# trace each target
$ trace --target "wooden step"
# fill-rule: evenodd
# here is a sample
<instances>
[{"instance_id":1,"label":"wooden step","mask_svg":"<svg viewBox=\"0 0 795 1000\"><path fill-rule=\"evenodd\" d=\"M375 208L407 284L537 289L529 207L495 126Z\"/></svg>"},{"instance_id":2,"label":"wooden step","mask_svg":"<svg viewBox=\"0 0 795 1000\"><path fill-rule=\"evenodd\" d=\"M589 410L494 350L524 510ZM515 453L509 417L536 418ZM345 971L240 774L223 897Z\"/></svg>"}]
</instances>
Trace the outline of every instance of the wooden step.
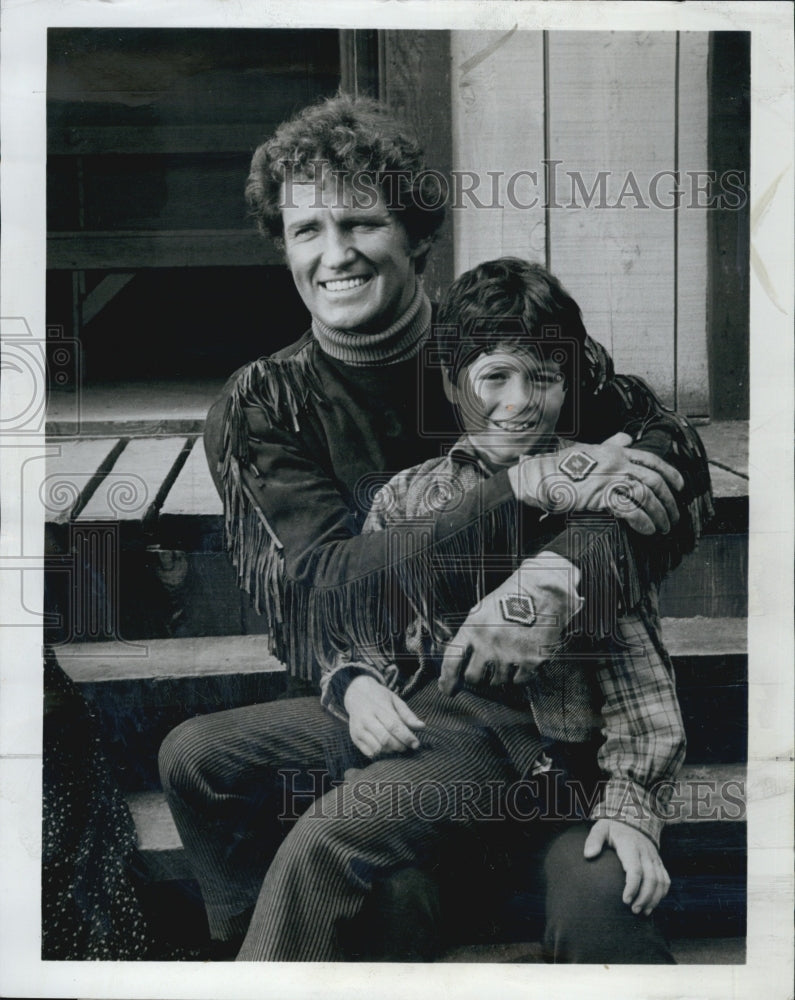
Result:
<instances>
[{"instance_id":1,"label":"wooden step","mask_svg":"<svg viewBox=\"0 0 795 1000\"><path fill-rule=\"evenodd\" d=\"M47 642L64 642L72 628L72 638L103 640L122 636L129 641L165 637L261 634L266 627L237 586L234 573L224 551L221 504L210 476L200 437L159 434L139 437L131 436L52 440L62 451L48 469L46 497L48 552L56 559L47 575L46 610L63 624L46 629ZM747 614L748 541L747 425L740 422L702 427L712 463L716 514L697 547L663 583L660 608L667 617L738 617ZM118 532L118 549L112 567L73 538L73 532L97 522ZM97 604L105 633L98 636L78 621L71 582L76 578L93 591L82 605ZM65 565L71 559L80 565Z\"/></svg>"},{"instance_id":2,"label":"wooden step","mask_svg":"<svg viewBox=\"0 0 795 1000\"><path fill-rule=\"evenodd\" d=\"M135 643L74 643L55 648L57 657L66 673L76 682L98 716L105 740L105 752L124 791L158 788L156 765L157 749L171 728L190 716L271 700L285 691L286 673L282 665L268 653L266 638L257 634L195 638L147 640ZM677 687L688 739L689 759L710 763L746 760L747 704L745 620L741 619L664 619L663 634L677 671Z\"/></svg>"},{"instance_id":3,"label":"wooden step","mask_svg":"<svg viewBox=\"0 0 795 1000\"><path fill-rule=\"evenodd\" d=\"M177 636L260 634L266 630L265 621L251 609L248 596L239 590L229 558L222 550L221 517L197 515L182 521L180 547L158 545L153 535L133 537L132 525L121 523L122 546L115 575L117 634L131 640ZM748 541L746 534L706 535L695 550L662 583L660 598L662 616L675 618L699 616L714 618L744 617L747 613ZM108 573L104 566L96 566L87 579L99 580ZM61 602L69 605L67 574L63 575ZM49 574L50 591L59 586L57 573ZM55 631L47 638L54 643L65 637ZM65 551L66 541L62 541L60 551Z\"/></svg>"},{"instance_id":4,"label":"wooden step","mask_svg":"<svg viewBox=\"0 0 795 1000\"><path fill-rule=\"evenodd\" d=\"M181 548L185 538L194 538L199 530L207 531L214 540L220 538L221 507L203 453L199 437L191 434L193 456L186 465L175 456L170 464L163 458L164 468L152 469L154 480L146 482L151 495L160 497L162 512L154 540L164 548ZM87 437L85 428L73 430L82 438L71 440L55 435L50 439L64 449L63 461L58 465L59 473L74 475L72 485L79 495L78 508L82 509L97 486L112 469L105 461L107 450L121 441L121 448L131 449L131 470L136 473L141 463L132 452L159 454L161 435L176 434L200 430L196 422L194 402L189 420L163 420L157 424L160 434L145 434L146 422L119 423L127 430L108 436L96 432L104 426L101 419L90 421L97 437ZM748 527L747 422L725 422L699 428L707 446L716 512L715 518L706 528L707 534L746 532ZM54 508L47 519L52 522L69 515L69 511ZM182 386L177 397L191 394ZM83 495L84 488L89 490L88 498ZM93 461L89 453L97 454ZM105 400L104 406L114 405Z\"/></svg>"},{"instance_id":5,"label":"wooden step","mask_svg":"<svg viewBox=\"0 0 795 1000\"><path fill-rule=\"evenodd\" d=\"M717 766L687 766L683 768L672 795L670 812L675 818L665 827L666 848L671 841L671 852L674 858L692 858L692 849L699 839L715 839L720 843L721 853L726 855L728 846L744 827L746 802L744 765L737 764ZM139 853L153 877L175 879L192 877L183 853L181 841L162 791L128 793L127 800L136 827ZM719 826L726 826L721 840Z\"/></svg>"},{"instance_id":6,"label":"wooden step","mask_svg":"<svg viewBox=\"0 0 795 1000\"><path fill-rule=\"evenodd\" d=\"M740 965L745 963L746 941L745 937L728 937L724 938L680 938L672 941L671 950L678 964L693 965ZM464 945L449 949L438 961L448 963L474 963L507 964L545 963L541 942L498 943L481 945Z\"/></svg>"},{"instance_id":7,"label":"wooden step","mask_svg":"<svg viewBox=\"0 0 795 1000\"><path fill-rule=\"evenodd\" d=\"M56 649L59 661L75 683L90 684L136 680L158 680L230 675L240 673L270 673L283 669L276 659L263 652L265 643L260 636L237 635L233 636L169 639L151 639L136 644L114 643L70 643ZM747 622L741 618L725 618L719 619L697 617L693 618L663 618L662 623L663 636L668 651L674 659L741 656L747 652Z\"/></svg>"},{"instance_id":8,"label":"wooden step","mask_svg":"<svg viewBox=\"0 0 795 1000\"><path fill-rule=\"evenodd\" d=\"M741 765L717 768L685 768L675 788L673 801L683 805L675 822L668 824L663 836L663 858L671 878L671 888L657 915L668 938L688 937L737 938L745 933L746 882L745 771ZM483 928L473 928L469 945L449 952L442 961L534 961L535 945L543 924L542 898L538 890L536 860L531 860L520 885L495 898L494 909ZM128 795L128 802L138 834L138 870L148 884L191 881L192 873L164 797L155 791ZM681 962L716 961L737 951L704 942L683 945ZM711 805L720 818L704 820L702 807L692 803L704 803L706 787L713 791ZM477 946L477 941L501 942ZM522 949L529 949L525 958Z\"/></svg>"}]
</instances>

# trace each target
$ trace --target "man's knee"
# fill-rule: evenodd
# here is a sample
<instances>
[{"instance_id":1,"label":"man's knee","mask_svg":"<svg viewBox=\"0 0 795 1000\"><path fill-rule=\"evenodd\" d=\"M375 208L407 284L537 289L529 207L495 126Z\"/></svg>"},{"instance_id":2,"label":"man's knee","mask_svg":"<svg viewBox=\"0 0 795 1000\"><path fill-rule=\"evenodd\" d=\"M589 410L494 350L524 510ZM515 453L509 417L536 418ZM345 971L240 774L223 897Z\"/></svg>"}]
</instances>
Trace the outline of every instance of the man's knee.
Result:
<instances>
[{"instance_id":1,"label":"man's knee","mask_svg":"<svg viewBox=\"0 0 795 1000\"><path fill-rule=\"evenodd\" d=\"M161 745L158 756L159 771L162 785L166 793L183 791L202 782L202 777L205 770L204 761L211 749L211 743L206 737L206 718L201 716L186 720L170 731Z\"/></svg>"}]
</instances>

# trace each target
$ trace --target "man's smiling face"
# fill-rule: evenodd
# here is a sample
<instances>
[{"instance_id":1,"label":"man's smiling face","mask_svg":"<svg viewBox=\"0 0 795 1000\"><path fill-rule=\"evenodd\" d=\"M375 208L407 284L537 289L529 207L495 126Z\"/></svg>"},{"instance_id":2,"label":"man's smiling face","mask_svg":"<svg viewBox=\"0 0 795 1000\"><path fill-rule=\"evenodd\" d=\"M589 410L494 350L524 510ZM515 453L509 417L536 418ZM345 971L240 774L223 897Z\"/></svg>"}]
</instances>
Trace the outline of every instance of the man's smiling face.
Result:
<instances>
[{"instance_id":1,"label":"man's smiling face","mask_svg":"<svg viewBox=\"0 0 795 1000\"><path fill-rule=\"evenodd\" d=\"M388 211L381 193L370 187L359 195L347 185L337 185L331 177L321 189L313 183L291 183L288 200L283 189L282 214L287 262L300 295L312 315L329 326L354 332L368 333L386 329L406 310L414 295L416 250L412 251L406 231L394 214Z\"/></svg>"}]
</instances>

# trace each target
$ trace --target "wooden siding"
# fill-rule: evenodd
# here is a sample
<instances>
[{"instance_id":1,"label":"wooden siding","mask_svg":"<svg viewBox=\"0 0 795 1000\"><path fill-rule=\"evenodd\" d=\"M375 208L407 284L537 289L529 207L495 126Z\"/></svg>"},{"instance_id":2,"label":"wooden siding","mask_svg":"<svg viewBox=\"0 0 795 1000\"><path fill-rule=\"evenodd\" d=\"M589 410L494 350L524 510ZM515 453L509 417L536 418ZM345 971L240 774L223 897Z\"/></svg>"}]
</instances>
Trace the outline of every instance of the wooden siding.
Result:
<instances>
[{"instance_id":1,"label":"wooden siding","mask_svg":"<svg viewBox=\"0 0 795 1000\"><path fill-rule=\"evenodd\" d=\"M496 210L467 207L455 212L455 274L483 259L509 253L546 261L580 303L589 332L612 352L618 369L645 377L665 402L695 416L709 414L707 363L707 211L690 208L687 183L678 208L664 208L675 199L673 171L706 171L708 34L624 32L457 32L452 35L452 109L455 170L503 171L502 207ZM509 198L508 179L522 171L534 173L537 183L525 175Z\"/></svg>"}]
</instances>

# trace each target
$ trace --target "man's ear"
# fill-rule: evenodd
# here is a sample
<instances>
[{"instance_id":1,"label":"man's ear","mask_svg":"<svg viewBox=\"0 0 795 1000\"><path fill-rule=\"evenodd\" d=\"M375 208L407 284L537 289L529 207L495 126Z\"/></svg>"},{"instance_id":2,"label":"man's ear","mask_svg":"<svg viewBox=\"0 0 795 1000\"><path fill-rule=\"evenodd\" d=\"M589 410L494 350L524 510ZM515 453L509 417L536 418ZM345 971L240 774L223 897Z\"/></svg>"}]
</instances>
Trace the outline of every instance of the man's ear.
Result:
<instances>
[{"instance_id":1,"label":"man's ear","mask_svg":"<svg viewBox=\"0 0 795 1000\"><path fill-rule=\"evenodd\" d=\"M409 249L409 258L415 262L419 259L422 259L430 251L433 240L429 237L422 239L414 246Z\"/></svg>"}]
</instances>

